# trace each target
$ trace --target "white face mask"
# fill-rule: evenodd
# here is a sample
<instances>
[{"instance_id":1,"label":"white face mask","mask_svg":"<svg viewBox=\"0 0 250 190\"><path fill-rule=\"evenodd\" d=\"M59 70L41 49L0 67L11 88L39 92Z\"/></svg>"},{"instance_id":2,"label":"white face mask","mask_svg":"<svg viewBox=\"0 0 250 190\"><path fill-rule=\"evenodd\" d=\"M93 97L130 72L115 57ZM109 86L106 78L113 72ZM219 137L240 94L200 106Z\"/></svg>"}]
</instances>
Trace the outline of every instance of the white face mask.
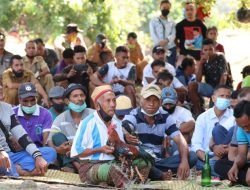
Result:
<instances>
[{"instance_id":1,"label":"white face mask","mask_svg":"<svg viewBox=\"0 0 250 190\"><path fill-rule=\"evenodd\" d=\"M152 114L145 113L147 112L142 108L141 107L141 112L146 115L150 117L152 117L160 113L160 111L159 110Z\"/></svg>"}]
</instances>

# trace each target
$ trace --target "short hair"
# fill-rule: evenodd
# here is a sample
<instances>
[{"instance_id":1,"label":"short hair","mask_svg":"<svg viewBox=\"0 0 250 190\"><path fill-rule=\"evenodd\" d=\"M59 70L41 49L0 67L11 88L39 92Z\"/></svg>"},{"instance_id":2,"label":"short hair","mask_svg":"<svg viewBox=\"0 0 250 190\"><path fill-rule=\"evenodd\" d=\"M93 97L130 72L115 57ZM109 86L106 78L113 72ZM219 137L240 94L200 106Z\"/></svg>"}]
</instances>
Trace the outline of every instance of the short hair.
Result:
<instances>
[{"instance_id":1,"label":"short hair","mask_svg":"<svg viewBox=\"0 0 250 190\"><path fill-rule=\"evenodd\" d=\"M165 69L161 71L158 75L156 80L156 84L160 84L159 83L160 80L167 81L168 80L173 81L173 75L167 70Z\"/></svg>"},{"instance_id":2,"label":"short hair","mask_svg":"<svg viewBox=\"0 0 250 190\"><path fill-rule=\"evenodd\" d=\"M112 53L111 51L102 51L99 56L100 60L104 62L108 57L108 56L113 54Z\"/></svg>"},{"instance_id":3,"label":"short hair","mask_svg":"<svg viewBox=\"0 0 250 190\"><path fill-rule=\"evenodd\" d=\"M129 51L127 47L125 46L118 46L115 51L116 54L121 52L126 53L130 52Z\"/></svg>"},{"instance_id":4,"label":"short hair","mask_svg":"<svg viewBox=\"0 0 250 190\"><path fill-rule=\"evenodd\" d=\"M229 86L225 85L219 85L215 87L214 90L214 95L215 93L216 92L220 89L226 89L230 91L231 93L232 91L232 90Z\"/></svg>"},{"instance_id":5,"label":"short hair","mask_svg":"<svg viewBox=\"0 0 250 190\"><path fill-rule=\"evenodd\" d=\"M195 59L193 57L189 56L187 57L185 57L182 62L180 66L181 69L184 70L188 67L192 67L195 63Z\"/></svg>"},{"instance_id":6,"label":"short hair","mask_svg":"<svg viewBox=\"0 0 250 190\"><path fill-rule=\"evenodd\" d=\"M243 98L247 96L249 93L250 95L250 87L243 87L245 88L240 89L238 94L238 98Z\"/></svg>"},{"instance_id":7,"label":"short hair","mask_svg":"<svg viewBox=\"0 0 250 190\"><path fill-rule=\"evenodd\" d=\"M13 55L10 59L10 66L12 66L14 61L14 59L21 60L22 60L22 57L19 55Z\"/></svg>"},{"instance_id":8,"label":"short hair","mask_svg":"<svg viewBox=\"0 0 250 190\"><path fill-rule=\"evenodd\" d=\"M130 32L129 34L128 32L127 39L131 38L136 39L137 39L137 34L134 32Z\"/></svg>"},{"instance_id":9,"label":"short hair","mask_svg":"<svg viewBox=\"0 0 250 190\"><path fill-rule=\"evenodd\" d=\"M156 66L160 66L165 67L165 62L161 60L155 60L151 63L151 67L152 69Z\"/></svg>"},{"instance_id":10,"label":"short hair","mask_svg":"<svg viewBox=\"0 0 250 190\"><path fill-rule=\"evenodd\" d=\"M240 102L235 106L234 111L234 116L235 118L239 118L243 116L244 115L248 116L249 118L250 116L250 101L249 101L244 100Z\"/></svg>"},{"instance_id":11,"label":"short hair","mask_svg":"<svg viewBox=\"0 0 250 190\"><path fill-rule=\"evenodd\" d=\"M53 80L54 82L58 82L66 80L68 80L66 76L61 73L60 74L56 74L53 76Z\"/></svg>"},{"instance_id":12,"label":"short hair","mask_svg":"<svg viewBox=\"0 0 250 190\"><path fill-rule=\"evenodd\" d=\"M72 58L73 60L74 52L71 48L66 48L63 52L62 54L63 58L66 58L64 59L68 58Z\"/></svg>"},{"instance_id":13,"label":"short hair","mask_svg":"<svg viewBox=\"0 0 250 190\"><path fill-rule=\"evenodd\" d=\"M86 51L85 47L84 47L80 45L76 45L75 47L74 45L74 51L73 49L74 53L86 53Z\"/></svg>"},{"instance_id":14,"label":"short hair","mask_svg":"<svg viewBox=\"0 0 250 190\"><path fill-rule=\"evenodd\" d=\"M213 45L214 47L215 43L212 39L206 39L204 40L203 41L203 45L202 43L203 46L208 45Z\"/></svg>"},{"instance_id":15,"label":"short hair","mask_svg":"<svg viewBox=\"0 0 250 190\"><path fill-rule=\"evenodd\" d=\"M171 4L169 0L163 0L160 2L160 6L165 3L172 5Z\"/></svg>"},{"instance_id":16,"label":"short hair","mask_svg":"<svg viewBox=\"0 0 250 190\"><path fill-rule=\"evenodd\" d=\"M41 38L37 38L33 41L37 44L42 43L40 44L45 45L42 39Z\"/></svg>"},{"instance_id":17,"label":"short hair","mask_svg":"<svg viewBox=\"0 0 250 190\"><path fill-rule=\"evenodd\" d=\"M30 40L26 42L25 46L27 46L28 43L32 43L36 44L37 43L33 40Z\"/></svg>"},{"instance_id":18,"label":"short hair","mask_svg":"<svg viewBox=\"0 0 250 190\"><path fill-rule=\"evenodd\" d=\"M207 30L207 34L211 31L213 30L217 32L215 33L218 33L218 30L216 26L211 26L213 27L208 27Z\"/></svg>"}]
</instances>

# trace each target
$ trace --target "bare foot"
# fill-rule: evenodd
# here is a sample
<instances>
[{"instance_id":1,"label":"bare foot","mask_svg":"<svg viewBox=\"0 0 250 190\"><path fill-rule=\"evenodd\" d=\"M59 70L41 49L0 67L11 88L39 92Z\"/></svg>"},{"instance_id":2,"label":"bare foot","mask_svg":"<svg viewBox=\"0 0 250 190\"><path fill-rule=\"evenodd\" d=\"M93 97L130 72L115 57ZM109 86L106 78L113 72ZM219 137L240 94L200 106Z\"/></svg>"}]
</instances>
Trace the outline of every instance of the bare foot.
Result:
<instances>
[{"instance_id":1,"label":"bare foot","mask_svg":"<svg viewBox=\"0 0 250 190\"><path fill-rule=\"evenodd\" d=\"M22 176L43 176L35 169L31 171L23 170L21 166L20 165L16 165L16 169L19 175Z\"/></svg>"},{"instance_id":2,"label":"bare foot","mask_svg":"<svg viewBox=\"0 0 250 190\"><path fill-rule=\"evenodd\" d=\"M162 180L172 180L172 171L170 170L166 171L168 172L163 172Z\"/></svg>"},{"instance_id":3,"label":"bare foot","mask_svg":"<svg viewBox=\"0 0 250 190\"><path fill-rule=\"evenodd\" d=\"M61 170L62 171L70 173L75 173L75 169L74 168L66 167L62 167Z\"/></svg>"},{"instance_id":4,"label":"bare foot","mask_svg":"<svg viewBox=\"0 0 250 190\"><path fill-rule=\"evenodd\" d=\"M76 170L76 173L79 173L80 165L80 163L76 161L73 161L72 163Z\"/></svg>"}]
</instances>

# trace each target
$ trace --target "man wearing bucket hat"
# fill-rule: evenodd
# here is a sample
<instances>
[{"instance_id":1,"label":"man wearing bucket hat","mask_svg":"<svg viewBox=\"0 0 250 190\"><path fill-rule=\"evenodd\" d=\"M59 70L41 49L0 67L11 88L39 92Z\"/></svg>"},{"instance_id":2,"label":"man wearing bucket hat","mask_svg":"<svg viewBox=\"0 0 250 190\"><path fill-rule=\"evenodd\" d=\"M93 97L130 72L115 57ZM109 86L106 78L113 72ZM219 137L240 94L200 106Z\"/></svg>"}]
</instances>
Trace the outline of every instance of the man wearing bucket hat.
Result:
<instances>
[{"instance_id":1,"label":"man wearing bucket hat","mask_svg":"<svg viewBox=\"0 0 250 190\"><path fill-rule=\"evenodd\" d=\"M118 163L114 162L114 157L112 154L115 150L113 146L107 145L110 135L111 130L115 130L120 142L124 142L122 128L114 117L116 105L116 98L114 93L110 85L101 85L103 86L96 87L92 93L91 97L95 105L96 111L83 120L80 127L79 127L71 149L71 157L76 157L82 160L82 164L79 171L80 177L82 182L97 184L101 182L105 182L109 185L114 185L117 187L124 187L129 181L128 177L122 172L121 167ZM147 168L146 162L140 161L138 160L137 165L139 162L138 169Z\"/></svg>"},{"instance_id":2,"label":"man wearing bucket hat","mask_svg":"<svg viewBox=\"0 0 250 190\"><path fill-rule=\"evenodd\" d=\"M55 148L58 154L57 159L58 157L59 165L63 171L70 172L78 172L79 164L76 159L71 159L69 156L69 152L71 148L72 142L74 138L81 121L94 111L93 109L87 108L85 100L87 95L86 90L82 85L78 84L72 83L66 89L64 93L64 99L69 109L60 114L54 121L52 125L48 139L48 145Z\"/></svg>"},{"instance_id":3,"label":"man wearing bucket hat","mask_svg":"<svg viewBox=\"0 0 250 190\"><path fill-rule=\"evenodd\" d=\"M125 134L125 139L130 143L136 144L141 143L149 150L155 154L155 164L151 171L149 177L153 180L165 180L167 177L167 171L170 170L175 173L177 172L178 179L186 179L189 175L190 166L191 167L195 165L197 159L195 154L189 154L187 144L183 136L178 129L174 120L171 116L161 109L160 110L161 102L161 92L160 88L156 85L152 84L142 88L141 95L140 107L135 109L131 111L129 115L126 115L123 121L122 125L126 130L129 134ZM165 135L170 136L178 146L179 154L166 158L164 156L162 151L162 147ZM136 136L132 136L131 134L137 134Z\"/></svg>"},{"instance_id":4,"label":"man wearing bucket hat","mask_svg":"<svg viewBox=\"0 0 250 190\"><path fill-rule=\"evenodd\" d=\"M56 87L51 88L48 95L52 106L51 107L49 110L52 116L52 120L54 121L57 116L66 110L66 105L65 105L63 97L65 89L63 87L59 86L54 86Z\"/></svg>"}]
</instances>

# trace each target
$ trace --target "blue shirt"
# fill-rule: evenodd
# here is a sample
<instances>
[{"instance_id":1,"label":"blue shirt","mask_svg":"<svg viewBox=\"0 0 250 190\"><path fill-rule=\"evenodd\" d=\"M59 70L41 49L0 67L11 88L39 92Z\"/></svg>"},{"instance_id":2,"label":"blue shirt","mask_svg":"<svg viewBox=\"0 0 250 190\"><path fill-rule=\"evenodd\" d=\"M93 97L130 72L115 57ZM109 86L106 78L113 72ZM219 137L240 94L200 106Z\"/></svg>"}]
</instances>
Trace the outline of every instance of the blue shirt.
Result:
<instances>
[{"instance_id":1,"label":"blue shirt","mask_svg":"<svg viewBox=\"0 0 250 190\"><path fill-rule=\"evenodd\" d=\"M250 144L250 133L247 132L240 127L238 127L237 130L237 140L239 145L242 144Z\"/></svg>"},{"instance_id":2,"label":"blue shirt","mask_svg":"<svg viewBox=\"0 0 250 190\"><path fill-rule=\"evenodd\" d=\"M184 86L188 86L189 83L193 81L196 81L196 76L195 74L189 75L191 76L186 76L184 75L184 71L182 69L178 67L176 71L176 77Z\"/></svg>"},{"instance_id":3,"label":"blue shirt","mask_svg":"<svg viewBox=\"0 0 250 190\"><path fill-rule=\"evenodd\" d=\"M145 146L153 151L157 156L161 157L162 146L163 144L164 138L166 134L173 138L178 135L180 134L180 132L176 125L175 121L172 116L160 109L158 114L156 115L155 116L155 124L151 127L147 122L144 117L144 115L141 111L141 108L136 108L130 112L130 115L126 115L123 121L122 125L129 133L133 132L137 134L139 139Z\"/></svg>"}]
</instances>

